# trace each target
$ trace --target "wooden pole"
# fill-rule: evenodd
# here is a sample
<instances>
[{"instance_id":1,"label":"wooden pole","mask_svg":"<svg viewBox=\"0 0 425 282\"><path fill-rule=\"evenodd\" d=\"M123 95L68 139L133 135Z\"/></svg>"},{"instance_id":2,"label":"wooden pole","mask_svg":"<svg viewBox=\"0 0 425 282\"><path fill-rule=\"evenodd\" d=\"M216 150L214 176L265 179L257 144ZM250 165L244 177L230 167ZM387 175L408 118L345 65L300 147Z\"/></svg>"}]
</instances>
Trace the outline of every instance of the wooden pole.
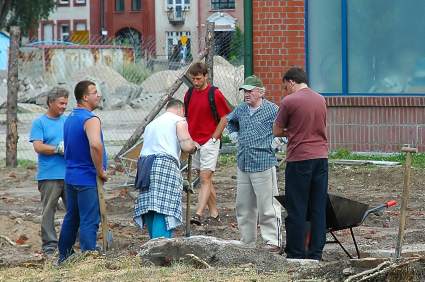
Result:
<instances>
[{"instance_id":1,"label":"wooden pole","mask_svg":"<svg viewBox=\"0 0 425 282\"><path fill-rule=\"evenodd\" d=\"M215 44L214 35L215 23L213 22L208 22L207 25L207 29L205 41L206 41L206 47L208 51L206 58L206 63L208 70L208 79L209 81L213 86L214 82L214 77L213 68L214 64L213 61L215 50L214 46Z\"/></svg>"},{"instance_id":2,"label":"wooden pole","mask_svg":"<svg viewBox=\"0 0 425 282\"><path fill-rule=\"evenodd\" d=\"M141 124L140 124L115 157L115 161L119 161L119 157L131 148L140 138L143 134L146 126L152 121L166 104L173 96L175 93L183 83L183 76L186 75L189 68L187 68L186 72L174 82L174 83L168 90L160 99L147 116L143 120ZM204 59L206 55L205 52L200 54L200 60Z\"/></svg>"},{"instance_id":3,"label":"wooden pole","mask_svg":"<svg viewBox=\"0 0 425 282\"><path fill-rule=\"evenodd\" d=\"M187 181L189 182L186 195L187 195L186 204L186 231L185 235L186 237L190 237L191 233L190 224L190 195L192 192L193 187L192 186L192 156L190 153L188 157L187 172Z\"/></svg>"},{"instance_id":4,"label":"wooden pole","mask_svg":"<svg viewBox=\"0 0 425 282\"><path fill-rule=\"evenodd\" d=\"M395 251L395 259L400 258L402 250L402 246L404 237L405 226L407 213L407 209L409 198L410 183L411 175L411 168L412 158L411 153L417 153L417 149L406 146L407 147L402 147L401 151L406 153L405 169L404 174L404 185L402 195L402 199L400 215L399 231L398 232L397 243Z\"/></svg>"},{"instance_id":5,"label":"wooden pole","mask_svg":"<svg viewBox=\"0 0 425 282\"><path fill-rule=\"evenodd\" d=\"M18 141L17 120L17 104L19 84L18 83L18 61L19 51L20 29L16 26L12 26L10 30L10 42L9 53L8 72L7 89L8 87L7 100L6 120L7 125L6 146L6 167L17 167L17 145Z\"/></svg>"}]
</instances>

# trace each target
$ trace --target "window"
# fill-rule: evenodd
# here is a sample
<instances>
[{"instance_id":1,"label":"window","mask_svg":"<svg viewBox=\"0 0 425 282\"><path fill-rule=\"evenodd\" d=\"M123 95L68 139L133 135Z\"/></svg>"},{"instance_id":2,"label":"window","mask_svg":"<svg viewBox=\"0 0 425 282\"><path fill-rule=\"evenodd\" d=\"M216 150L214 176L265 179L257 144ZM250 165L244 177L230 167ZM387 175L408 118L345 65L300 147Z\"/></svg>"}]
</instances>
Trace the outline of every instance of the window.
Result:
<instances>
[{"instance_id":1,"label":"window","mask_svg":"<svg viewBox=\"0 0 425 282\"><path fill-rule=\"evenodd\" d=\"M166 42L167 46L166 45L167 51L167 57L169 60L174 59L180 62L182 59L185 63L191 56L190 32L179 32L171 31L166 33L167 38Z\"/></svg>"},{"instance_id":2,"label":"window","mask_svg":"<svg viewBox=\"0 0 425 282\"><path fill-rule=\"evenodd\" d=\"M307 3L308 7L307 24L307 67L312 88L324 94L335 94L352 95L409 94L416 95L425 93L425 37L417 35L425 34L425 18L422 14L425 9L425 1L421 0L400 1L396 0L345 0L341 1L331 0L318 1L310 0Z\"/></svg>"},{"instance_id":3,"label":"window","mask_svg":"<svg viewBox=\"0 0 425 282\"><path fill-rule=\"evenodd\" d=\"M132 11L136 11L141 10L141 0L132 0L131 5L132 5L131 8Z\"/></svg>"},{"instance_id":4,"label":"window","mask_svg":"<svg viewBox=\"0 0 425 282\"><path fill-rule=\"evenodd\" d=\"M74 6L85 6L86 4L86 0L74 0Z\"/></svg>"},{"instance_id":5,"label":"window","mask_svg":"<svg viewBox=\"0 0 425 282\"><path fill-rule=\"evenodd\" d=\"M58 1L57 0L58 6L68 6L70 5L70 1L68 0L59 0Z\"/></svg>"},{"instance_id":6,"label":"window","mask_svg":"<svg viewBox=\"0 0 425 282\"><path fill-rule=\"evenodd\" d=\"M233 0L211 0L211 6L212 10L229 9L235 9L235 1Z\"/></svg>"},{"instance_id":7,"label":"window","mask_svg":"<svg viewBox=\"0 0 425 282\"><path fill-rule=\"evenodd\" d=\"M115 11L119 12L123 12L125 8L124 1L125 0L115 0Z\"/></svg>"},{"instance_id":8,"label":"window","mask_svg":"<svg viewBox=\"0 0 425 282\"><path fill-rule=\"evenodd\" d=\"M62 41L69 41L70 31L70 26L67 24L61 24L60 29L60 34L59 36Z\"/></svg>"},{"instance_id":9,"label":"window","mask_svg":"<svg viewBox=\"0 0 425 282\"><path fill-rule=\"evenodd\" d=\"M180 13L184 10L189 10L190 8L190 0L167 0L167 9L172 9L176 11L180 11Z\"/></svg>"},{"instance_id":10,"label":"window","mask_svg":"<svg viewBox=\"0 0 425 282\"><path fill-rule=\"evenodd\" d=\"M75 31L86 31L87 29L86 23L82 23L83 22L79 23L76 23L75 26Z\"/></svg>"},{"instance_id":11,"label":"window","mask_svg":"<svg viewBox=\"0 0 425 282\"><path fill-rule=\"evenodd\" d=\"M42 40L45 41L53 41L53 24L49 23L45 23L41 26L43 26L43 33Z\"/></svg>"}]
</instances>

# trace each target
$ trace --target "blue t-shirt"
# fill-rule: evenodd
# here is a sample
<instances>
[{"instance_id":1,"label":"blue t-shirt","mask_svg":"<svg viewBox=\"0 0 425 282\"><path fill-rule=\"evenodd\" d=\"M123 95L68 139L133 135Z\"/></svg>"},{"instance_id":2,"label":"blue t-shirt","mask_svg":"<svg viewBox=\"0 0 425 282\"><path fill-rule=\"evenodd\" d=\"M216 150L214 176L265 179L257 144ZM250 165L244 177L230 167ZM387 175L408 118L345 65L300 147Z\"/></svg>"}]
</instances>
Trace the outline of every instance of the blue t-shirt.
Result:
<instances>
[{"instance_id":1,"label":"blue t-shirt","mask_svg":"<svg viewBox=\"0 0 425 282\"><path fill-rule=\"evenodd\" d=\"M66 184L96 187L96 170L91 157L89 142L84 127L86 121L91 118L98 118L90 111L83 108L75 108L71 113L67 119L64 126L64 138L66 167L65 180ZM107 158L105 148L103 145L103 168L106 169L107 163ZM101 138L103 144L103 135L101 131Z\"/></svg>"},{"instance_id":2,"label":"blue t-shirt","mask_svg":"<svg viewBox=\"0 0 425 282\"><path fill-rule=\"evenodd\" d=\"M67 118L66 116L62 115L57 118L52 118L44 114L33 121L31 129L29 141L32 142L37 141L41 141L46 144L56 147L63 139L63 132L64 124ZM64 179L65 173L65 161L63 156L59 154L48 155L38 154L38 167L37 180L43 180Z\"/></svg>"}]
</instances>

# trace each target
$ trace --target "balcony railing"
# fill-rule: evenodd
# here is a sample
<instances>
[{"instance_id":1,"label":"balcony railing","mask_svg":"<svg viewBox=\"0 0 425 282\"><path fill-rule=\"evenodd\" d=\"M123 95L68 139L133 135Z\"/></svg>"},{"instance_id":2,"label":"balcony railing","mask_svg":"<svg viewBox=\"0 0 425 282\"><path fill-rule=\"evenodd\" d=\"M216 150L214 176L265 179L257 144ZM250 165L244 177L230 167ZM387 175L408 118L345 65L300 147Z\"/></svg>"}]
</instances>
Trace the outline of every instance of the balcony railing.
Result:
<instances>
[{"instance_id":1,"label":"balcony railing","mask_svg":"<svg viewBox=\"0 0 425 282\"><path fill-rule=\"evenodd\" d=\"M176 6L174 7L169 7L167 11L167 16L170 23L170 24L175 25L183 25L185 22L186 15L188 11L185 7L183 10L181 6Z\"/></svg>"}]
</instances>

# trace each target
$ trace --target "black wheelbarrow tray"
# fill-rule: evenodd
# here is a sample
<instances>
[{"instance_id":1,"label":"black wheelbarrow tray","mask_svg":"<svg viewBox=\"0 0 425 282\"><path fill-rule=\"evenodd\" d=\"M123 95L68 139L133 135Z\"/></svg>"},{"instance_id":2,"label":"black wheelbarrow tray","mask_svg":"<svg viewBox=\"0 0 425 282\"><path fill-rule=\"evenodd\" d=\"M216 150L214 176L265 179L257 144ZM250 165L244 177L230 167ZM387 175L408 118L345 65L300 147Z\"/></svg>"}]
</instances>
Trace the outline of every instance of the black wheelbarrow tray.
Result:
<instances>
[{"instance_id":1,"label":"black wheelbarrow tray","mask_svg":"<svg viewBox=\"0 0 425 282\"><path fill-rule=\"evenodd\" d=\"M327 231L331 234L335 241L328 241L325 243L338 243L340 246L350 259L354 258L346 249L338 239L334 232L339 230L350 229L351 236L356 249L357 257L360 258L360 254L353 230L353 228L362 224L369 214L380 215L384 209L395 205L398 203L392 200L373 208L371 208L366 204L332 194L328 194L328 199L326 211L326 219ZM284 195L276 196L274 197L283 205L281 206L286 207ZM308 223L309 218L305 219Z\"/></svg>"}]
</instances>

